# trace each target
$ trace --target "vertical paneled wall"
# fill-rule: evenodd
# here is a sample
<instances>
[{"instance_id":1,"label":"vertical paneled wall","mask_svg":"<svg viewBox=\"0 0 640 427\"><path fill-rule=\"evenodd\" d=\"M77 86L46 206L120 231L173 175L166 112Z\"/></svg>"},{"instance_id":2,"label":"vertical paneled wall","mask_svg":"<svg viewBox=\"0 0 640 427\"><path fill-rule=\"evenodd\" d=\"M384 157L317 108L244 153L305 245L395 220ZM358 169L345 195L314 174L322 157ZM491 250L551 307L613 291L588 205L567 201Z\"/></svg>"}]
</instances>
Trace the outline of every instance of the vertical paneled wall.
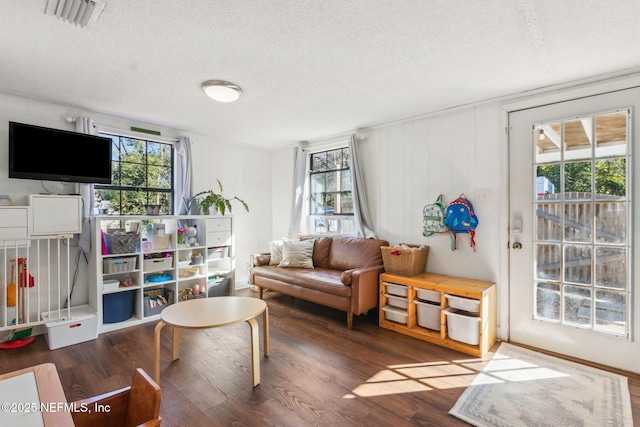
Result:
<instances>
[{"instance_id":1,"label":"vertical paneled wall","mask_svg":"<svg viewBox=\"0 0 640 427\"><path fill-rule=\"evenodd\" d=\"M427 271L497 281L499 273L500 202L503 198L501 179L506 151L503 147L505 137L500 131L501 111L497 104L467 108L419 119L379 127L363 132L365 140L360 143L370 208L377 235L393 244L401 243L428 244L430 248ZM468 235L458 235L458 249L453 252L450 247L450 236L445 234L426 237L422 236L422 210L425 205L433 202L441 193L446 204L458 197L463 192L472 202L480 222L476 232L476 252L471 249Z\"/></svg>"}]
</instances>

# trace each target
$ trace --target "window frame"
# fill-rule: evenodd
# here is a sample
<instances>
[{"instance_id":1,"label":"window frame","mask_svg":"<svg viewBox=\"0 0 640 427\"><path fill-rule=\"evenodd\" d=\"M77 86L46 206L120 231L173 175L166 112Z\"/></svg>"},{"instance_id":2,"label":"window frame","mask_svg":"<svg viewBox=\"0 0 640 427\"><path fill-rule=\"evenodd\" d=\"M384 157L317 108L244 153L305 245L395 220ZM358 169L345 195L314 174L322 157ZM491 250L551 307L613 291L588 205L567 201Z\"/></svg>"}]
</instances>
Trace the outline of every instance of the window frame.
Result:
<instances>
[{"instance_id":1,"label":"window frame","mask_svg":"<svg viewBox=\"0 0 640 427\"><path fill-rule=\"evenodd\" d=\"M324 195L329 194L337 194L349 191L352 197L353 191L351 169L351 155L348 143L343 142L329 146L317 147L316 149L308 151L308 160L307 181L306 190L309 194L307 206L307 228L312 234L343 235L351 235L354 231L354 212L326 213L326 205L325 208L325 213L314 213L313 205L314 203L312 187L313 183L312 176L318 174L323 174L335 172L340 173L344 171L349 171L349 190L342 190L340 187L333 191L323 191ZM330 169L314 172L313 167L313 156L337 150L345 150L348 154L348 158L346 166L335 169ZM324 222L325 226L323 231L317 227L319 222ZM330 229L325 225L335 221L335 228Z\"/></svg>"},{"instance_id":2,"label":"window frame","mask_svg":"<svg viewBox=\"0 0 640 427\"><path fill-rule=\"evenodd\" d=\"M170 188L160 188L144 186L126 186L110 184L96 184L92 187L94 199L97 199L96 192L101 190L126 191L145 193L145 198L148 204L154 204L155 200L149 200L150 194L157 194L166 193L169 201L169 214L174 215L176 208L176 169L177 165L176 144L178 140L157 135L150 133L139 132L102 126L97 126L98 135L106 135L110 137L126 138L168 145L171 151L170 170ZM115 149L111 159L113 171L113 162L121 162L120 156ZM141 214L136 212L119 212L118 215L136 215ZM145 160L145 167L149 166L148 160ZM117 154L118 159L114 160Z\"/></svg>"}]
</instances>

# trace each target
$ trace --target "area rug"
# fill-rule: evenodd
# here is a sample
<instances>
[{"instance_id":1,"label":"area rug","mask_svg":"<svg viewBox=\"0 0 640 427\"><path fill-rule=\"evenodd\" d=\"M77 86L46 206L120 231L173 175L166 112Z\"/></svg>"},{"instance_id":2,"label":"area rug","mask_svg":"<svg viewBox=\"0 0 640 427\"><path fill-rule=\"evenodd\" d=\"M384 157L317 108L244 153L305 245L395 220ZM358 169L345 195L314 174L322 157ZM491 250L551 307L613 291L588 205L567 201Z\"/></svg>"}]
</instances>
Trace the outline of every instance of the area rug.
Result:
<instances>
[{"instance_id":1,"label":"area rug","mask_svg":"<svg viewBox=\"0 0 640 427\"><path fill-rule=\"evenodd\" d=\"M626 377L504 343L502 343L490 361L467 389L463 393L449 413L477 427L501 426L508 427L568 426L599 427L610 426L620 427L633 426L629 389Z\"/></svg>"}]
</instances>

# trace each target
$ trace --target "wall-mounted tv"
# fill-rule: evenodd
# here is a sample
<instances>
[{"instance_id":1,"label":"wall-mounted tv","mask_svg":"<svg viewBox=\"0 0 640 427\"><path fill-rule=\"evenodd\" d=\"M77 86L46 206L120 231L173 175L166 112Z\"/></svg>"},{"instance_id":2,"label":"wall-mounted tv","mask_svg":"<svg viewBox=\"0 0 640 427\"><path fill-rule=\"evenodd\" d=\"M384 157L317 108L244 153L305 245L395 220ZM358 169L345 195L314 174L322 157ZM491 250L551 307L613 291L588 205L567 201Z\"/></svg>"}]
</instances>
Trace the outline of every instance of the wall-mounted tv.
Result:
<instances>
[{"instance_id":1,"label":"wall-mounted tv","mask_svg":"<svg viewBox=\"0 0 640 427\"><path fill-rule=\"evenodd\" d=\"M16 178L42 180L106 184L111 184L111 159L112 141L107 138L91 135L13 122L9 122L9 178Z\"/></svg>"}]
</instances>

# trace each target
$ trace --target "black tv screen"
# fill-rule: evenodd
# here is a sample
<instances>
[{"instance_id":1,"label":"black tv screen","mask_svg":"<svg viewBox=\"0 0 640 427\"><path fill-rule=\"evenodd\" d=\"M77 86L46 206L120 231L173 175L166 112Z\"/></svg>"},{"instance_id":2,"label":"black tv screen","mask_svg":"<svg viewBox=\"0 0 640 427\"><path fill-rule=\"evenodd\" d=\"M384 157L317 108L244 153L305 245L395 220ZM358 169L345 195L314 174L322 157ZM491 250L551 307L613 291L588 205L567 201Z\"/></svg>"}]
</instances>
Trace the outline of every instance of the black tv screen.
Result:
<instances>
[{"instance_id":1,"label":"black tv screen","mask_svg":"<svg viewBox=\"0 0 640 427\"><path fill-rule=\"evenodd\" d=\"M97 136L13 122L9 122L9 178L106 184L111 184L111 156L112 144L110 139Z\"/></svg>"}]
</instances>

